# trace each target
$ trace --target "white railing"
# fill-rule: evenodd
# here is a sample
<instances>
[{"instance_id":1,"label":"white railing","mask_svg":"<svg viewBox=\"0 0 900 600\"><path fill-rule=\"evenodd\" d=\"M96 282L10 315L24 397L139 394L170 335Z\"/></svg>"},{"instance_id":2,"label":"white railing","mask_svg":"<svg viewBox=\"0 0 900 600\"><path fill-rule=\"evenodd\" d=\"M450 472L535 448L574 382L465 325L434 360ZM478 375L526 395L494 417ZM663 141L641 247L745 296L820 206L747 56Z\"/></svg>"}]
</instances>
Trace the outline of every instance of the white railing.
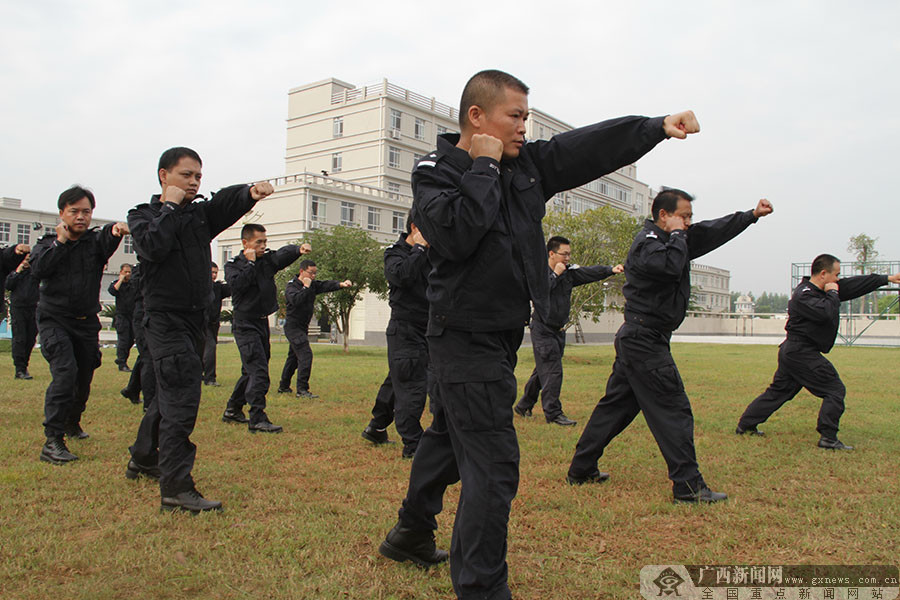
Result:
<instances>
[{"instance_id":1,"label":"white railing","mask_svg":"<svg viewBox=\"0 0 900 600\"><path fill-rule=\"evenodd\" d=\"M331 104L341 104L353 101L372 97L387 96L397 98L453 120L458 120L458 109L437 101L432 97L425 96L384 80L381 84L369 85L352 89L346 89L332 94Z\"/></svg>"},{"instance_id":2,"label":"white railing","mask_svg":"<svg viewBox=\"0 0 900 600\"><path fill-rule=\"evenodd\" d=\"M392 204L401 204L409 207L412 203L412 196L395 191L389 191L379 187L308 172L304 172L296 174L278 177L265 180L277 188L292 185L315 187L333 190L340 190L382 199Z\"/></svg>"}]
</instances>

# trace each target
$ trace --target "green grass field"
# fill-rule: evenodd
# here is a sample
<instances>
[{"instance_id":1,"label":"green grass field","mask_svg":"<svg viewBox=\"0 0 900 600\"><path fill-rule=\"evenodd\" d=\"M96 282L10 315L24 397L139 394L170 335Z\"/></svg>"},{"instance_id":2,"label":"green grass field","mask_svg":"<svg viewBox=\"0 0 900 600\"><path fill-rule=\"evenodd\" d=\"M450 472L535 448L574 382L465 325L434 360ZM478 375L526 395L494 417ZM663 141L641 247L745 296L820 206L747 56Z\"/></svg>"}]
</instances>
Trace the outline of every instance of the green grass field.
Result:
<instances>
[{"instance_id":1,"label":"green grass field","mask_svg":"<svg viewBox=\"0 0 900 600\"><path fill-rule=\"evenodd\" d=\"M82 460L60 468L41 462L43 393L50 374L38 350L32 361L33 382L15 381L9 353L0 354L0 457L0 598L170 599L309 598L424 599L453 597L447 565L427 571L381 558L376 548L394 522L411 464L400 457L400 445L373 447L359 438L386 369L385 349L355 347L345 356L337 346L316 345L311 388L322 397L312 401L271 393L268 414L286 430L282 435L250 435L244 427L223 424L219 418L240 367L235 346L219 347L219 388L205 388L194 439L199 449L194 475L204 495L225 502L225 514L160 514L157 484L123 478L140 411L118 395L128 376L115 370L112 348L106 350L82 424L92 438L68 445ZM664 463L641 416L612 444L599 465L613 477L601 486L568 487L563 480L577 437L605 385L614 355L612 347L568 347L563 407L579 424L575 429L546 425L538 409L532 420L516 419L522 457L519 493L512 506L509 537L510 584L516 599L575 598L637 598L639 569L646 564L898 564L900 536L900 451L898 396L895 380L900 349L837 348L830 356L849 388L840 437L858 450L841 454L815 448L818 401L804 391L763 426L765 439L737 437L732 431L745 405L768 384L775 368L776 347L684 344L673 349L694 408L698 459L712 489L728 492L730 501L716 506L674 506ZM438 544L447 549L459 490L449 490L437 533ZM521 388L533 365L530 348L522 349L517 373ZM274 344L271 371L275 383L288 346Z\"/></svg>"}]
</instances>

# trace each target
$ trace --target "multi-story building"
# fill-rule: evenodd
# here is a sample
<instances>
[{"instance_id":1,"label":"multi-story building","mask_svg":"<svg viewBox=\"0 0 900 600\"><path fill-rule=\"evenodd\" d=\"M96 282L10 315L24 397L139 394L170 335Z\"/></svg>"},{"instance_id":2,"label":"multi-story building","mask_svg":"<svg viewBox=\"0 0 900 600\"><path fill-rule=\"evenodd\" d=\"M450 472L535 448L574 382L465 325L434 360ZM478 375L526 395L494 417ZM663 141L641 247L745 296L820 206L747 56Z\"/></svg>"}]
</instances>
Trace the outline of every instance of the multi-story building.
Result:
<instances>
[{"instance_id":1,"label":"multi-story building","mask_svg":"<svg viewBox=\"0 0 900 600\"><path fill-rule=\"evenodd\" d=\"M730 271L716 267L701 264L691 261L691 284L695 303L701 310L709 312L728 312L730 308Z\"/></svg>"},{"instance_id":2,"label":"multi-story building","mask_svg":"<svg viewBox=\"0 0 900 600\"><path fill-rule=\"evenodd\" d=\"M47 233L54 232L59 220L58 211L50 212L23 208L21 199L2 197L0 201L0 247L22 243L33 245L41 237ZM114 299L107 291L109 284L117 278L121 263L135 264L137 260L131 236L125 235L116 252L110 259L104 271L101 287L100 301L104 304L114 303ZM116 221L93 216L92 227L100 227Z\"/></svg>"}]
</instances>

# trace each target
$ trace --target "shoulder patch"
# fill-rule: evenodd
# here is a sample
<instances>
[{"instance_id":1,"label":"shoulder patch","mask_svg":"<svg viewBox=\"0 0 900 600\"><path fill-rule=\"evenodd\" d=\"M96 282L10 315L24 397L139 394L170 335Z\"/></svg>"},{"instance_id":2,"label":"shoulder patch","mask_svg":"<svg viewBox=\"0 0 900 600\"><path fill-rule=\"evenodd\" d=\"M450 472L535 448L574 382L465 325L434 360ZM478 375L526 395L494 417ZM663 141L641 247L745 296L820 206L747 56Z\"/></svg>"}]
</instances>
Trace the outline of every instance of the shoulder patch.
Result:
<instances>
[{"instance_id":1,"label":"shoulder patch","mask_svg":"<svg viewBox=\"0 0 900 600\"><path fill-rule=\"evenodd\" d=\"M424 168L434 168L443 156L439 151L433 151L428 154L419 159L419 160L416 164L415 169Z\"/></svg>"},{"instance_id":2,"label":"shoulder patch","mask_svg":"<svg viewBox=\"0 0 900 600\"><path fill-rule=\"evenodd\" d=\"M645 237L648 238L658 239L658 235L654 232L652 231L648 231Z\"/></svg>"},{"instance_id":3,"label":"shoulder patch","mask_svg":"<svg viewBox=\"0 0 900 600\"><path fill-rule=\"evenodd\" d=\"M569 266L568 265L568 269L579 269L581 268L580 265L576 264L574 264Z\"/></svg>"}]
</instances>

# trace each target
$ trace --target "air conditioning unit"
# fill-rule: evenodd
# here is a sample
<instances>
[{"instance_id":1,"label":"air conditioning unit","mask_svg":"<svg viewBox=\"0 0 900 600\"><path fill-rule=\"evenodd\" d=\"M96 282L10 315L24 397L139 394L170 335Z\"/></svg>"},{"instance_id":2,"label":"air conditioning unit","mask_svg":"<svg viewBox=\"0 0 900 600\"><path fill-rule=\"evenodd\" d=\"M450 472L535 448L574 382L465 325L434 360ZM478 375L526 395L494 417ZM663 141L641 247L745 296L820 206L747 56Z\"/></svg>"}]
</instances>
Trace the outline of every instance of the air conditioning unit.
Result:
<instances>
[{"instance_id":1,"label":"air conditioning unit","mask_svg":"<svg viewBox=\"0 0 900 600\"><path fill-rule=\"evenodd\" d=\"M390 129L390 137L397 140L401 139L401 134L400 130L396 129L392 129L391 131Z\"/></svg>"},{"instance_id":2,"label":"air conditioning unit","mask_svg":"<svg viewBox=\"0 0 900 600\"><path fill-rule=\"evenodd\" d=\"M317 221L310 221L309 225L309 229L317 229L320 227L320 223Z\"/></svg>"}]
</instances>

